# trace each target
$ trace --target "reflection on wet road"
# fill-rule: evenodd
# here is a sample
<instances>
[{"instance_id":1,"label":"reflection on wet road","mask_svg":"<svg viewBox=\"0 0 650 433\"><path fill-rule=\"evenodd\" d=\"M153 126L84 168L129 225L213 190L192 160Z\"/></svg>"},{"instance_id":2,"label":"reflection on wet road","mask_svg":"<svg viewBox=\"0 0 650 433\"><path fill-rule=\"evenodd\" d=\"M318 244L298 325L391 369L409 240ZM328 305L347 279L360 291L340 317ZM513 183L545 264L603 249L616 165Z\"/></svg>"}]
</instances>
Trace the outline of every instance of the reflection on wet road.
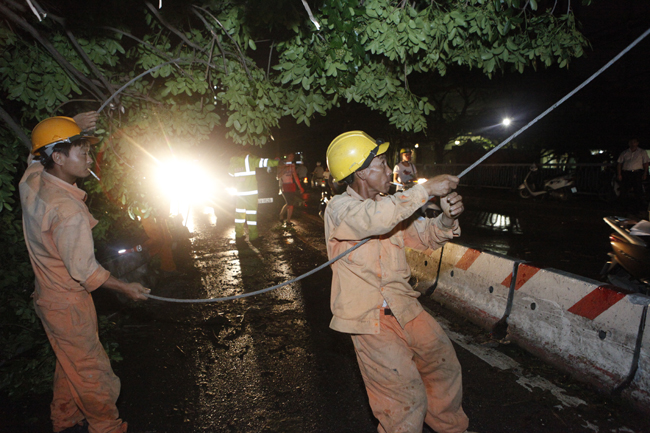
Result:
<instances>
[{"instance_id":1,"label":"reflection on wet road","mask_svg":"<svg viewBox=\"0 0 650 433\"><path fill-rule=\"evenodd\" d=\"M523 234L517 217L513 217L497 213L480 211L468 211L463 216L463 224L469 224L477 228L481 228L501 232L508 232L514 234Z\"/></svg>"},{"instance_id":2,"label":"reflection on wet road","mask_svg":"<svg viewBox=\"0 0 650 433\"><path fill-rule=\"evenodd\" d=\"M609 239L609 229L602 219L616 210L588 197L577 197L573 202L563 203L546 200L523 200L505 191L481 191L480 196L474 191L463 192L466 211L460 218L462 234L458 241L463 244L478 249L508 256L533 263L538 266L554 268L596 280L600 279L600 272L610 250Z\"/></svg>"}]
</instances>

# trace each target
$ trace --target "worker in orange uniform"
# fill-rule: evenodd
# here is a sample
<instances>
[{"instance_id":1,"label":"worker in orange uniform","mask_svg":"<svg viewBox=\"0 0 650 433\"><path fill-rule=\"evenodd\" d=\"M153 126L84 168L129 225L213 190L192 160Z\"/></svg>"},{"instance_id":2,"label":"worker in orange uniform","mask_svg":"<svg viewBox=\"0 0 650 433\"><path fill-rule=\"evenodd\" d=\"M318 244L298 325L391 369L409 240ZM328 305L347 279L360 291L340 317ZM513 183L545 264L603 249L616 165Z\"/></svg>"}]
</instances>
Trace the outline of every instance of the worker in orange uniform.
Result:
<instances>
[{"instance_id":1,"label":"worker in orange uniform","mask_svg":"<svg viewBox=\"0 0 650 433\"><path fill-rule=\"evenodd\" d=\"M116 404L120 389L120 380L112 371L109 359L98 337L97 317L91 293L99 287L104 287L124 295L133 300L145 300L150 290L137 283L126 283L115 278L96 261L91 230L97 223L85 204L86 193L76 186L77 179L89 176L92 160L89 155L90 146L98 142L97 138L85 135L71 117L52 117L40 122L32 131L32 154L38 159L31 162L19 184L25 239L35 276L34 307L43 325L56 357L51 414L54 432L75 431L83 424L87 424L91 433L127 432L127 423L120 420ZM79 117L93 127L97 119L96 113Z\"/></svg>"},{"instance_id":2,"label":"worker in orange uniform","mask_svg":"<svg viewBox=\"0 0 650 433\"><path fill-rule=\"evenodd\" d=\"M173 242L171 234L167 225L166 218L158 216L150 216L141 220L142 226L148 238L142 246L148 252L151 257L160 256L160 270L167 275L175 273L177 269L173 257L172 246Z\"/></svg>"},{"instance_id":3,"label":"worker in orange uniform","mask_svg":"<svg viewBox=\"0 0 650 433\"><path fill-rule=\"evenodd\" d=\"M459 180L456 176L442 175L395 195L387 195L393 175L384 155L390 144L372 138L363 131L351 131L340 135L332 141L327 151L327 163L335 180L347 183L347 190L330 201L324 215L327 250L330 260L365 239L371 240L332 265L331 307L333 316L329 327L351 335L373 413L379 421L378 432L422 433L424 421L438 433L465 433L469 420L462 409L462 387L461 368L451 342L439 325L423 308L417 299L420 294L409 285L410 271L405 254L405 247L421 250L436 249L460 234L457 218L463 211L462 197L453 191ZM433 195L441 197L443 213L434 219L409 217Z\"/></svg>"}]
</instances>

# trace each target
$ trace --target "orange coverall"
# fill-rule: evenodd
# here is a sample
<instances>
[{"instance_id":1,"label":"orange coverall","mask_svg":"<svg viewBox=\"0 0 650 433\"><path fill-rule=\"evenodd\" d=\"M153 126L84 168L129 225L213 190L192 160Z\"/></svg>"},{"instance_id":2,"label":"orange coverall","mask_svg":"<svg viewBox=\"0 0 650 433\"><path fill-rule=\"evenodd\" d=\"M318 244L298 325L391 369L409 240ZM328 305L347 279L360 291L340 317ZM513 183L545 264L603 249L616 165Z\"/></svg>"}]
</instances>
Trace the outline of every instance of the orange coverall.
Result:
<instances>
[{"instance_id":1,"label":"orange coverall","mask_svg":"<svg viewBox=\"0 0 650 433\"><path fill-rule=\"evenodd\" d=\"M351 188L331 200L325 211L325 234L329 259L333 258L368 237L370 241L332 265L331 307L333 315L330 326L334 330L351 334L372 410L379 423L378 432L421 433L424 421L439 433L460 433L466 431L469 421L462 408L462 379L461 368L451 342L434 318L425 312L417 299L420 294L409 285L410 269L406 260L405 247L421 250L440 248L447 241L461 234L457 221L451 229L440 224L440 218L407 220L429 197L424 187L417 185L407 191L373 200L364 199Z\"/></svg>"},{"instance_id":2,"label":"orange coverall","mask_svg":"<svg viewBox=\"0 0 650 433\"><path fill-rule=\"evenodd\" d=\"M142 219L141 223L144 230L149 239L143 245L148 251L151 257L159 255L161 259L160 270L170 272L176 271L176 266L173 258L172 245L172 238L168 228L166 222L163 218L150 217Z\"/></svg>"},{"instance_id":3,"label":"orange coverall","mask_svg":"<svg viewBox=\"0 0 650 433\"><path fill-rule=\"evenodd\" d=\"M33 295L36 313L41 320L57 359L54 378L51 417L55 433L87 419L90 433L105 433L126 432L127 424L120 419L116 404L120 389L120 379L113 373L109 359L98 337L97 316L90 293L106 282L110 275L95 259L91 229L97 224L85 204L86 192L44 171L41 163L35 162L29 166L19 184L25 238L35 276L35 291Z\"/></svg>"}]
</instances>

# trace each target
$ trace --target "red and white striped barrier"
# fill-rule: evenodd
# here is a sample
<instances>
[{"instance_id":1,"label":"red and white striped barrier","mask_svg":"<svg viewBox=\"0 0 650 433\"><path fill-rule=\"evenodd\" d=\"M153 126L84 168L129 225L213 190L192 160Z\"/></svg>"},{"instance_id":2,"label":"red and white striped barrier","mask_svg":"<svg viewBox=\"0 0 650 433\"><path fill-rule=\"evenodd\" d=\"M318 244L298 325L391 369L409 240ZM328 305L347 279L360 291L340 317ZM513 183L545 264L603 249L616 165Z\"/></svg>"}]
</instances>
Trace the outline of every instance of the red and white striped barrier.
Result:
<instances>
[{"instance_id":1,"label":"red and white striped barrier","mask_svg":"<svg viewBox=\"0 0 650 433\"><path fill-rule=\"evenodd\" d=\"M506 278L512 274L514 262L507 258L482 252L453 243L445 244L436 288L433 292L432 298L446 305L451 309L466 317L483 328L490 330L503 316L506 311L510 281ZM436 266L423 268L418 260L418 265L412 267L413 274L420 280L432 281L436 278L426 278L421 274L437 270L437 260ZM432 253L432 257L440 256L439 250ZM410 265L413 253L409 258Z\"/></svg>"},{"instance_id":2,"label":"red and white striped barrier","mask_svg":"<svg viewBox=\"0 0 650 433\"><path fill-rule=\"evenodd\" d=\"M612 286L606 286L597 281L551 269L542 269L526 264L521 264L517 274L512 311L508 320L508 332L512 340L544 359L574 374L580 379L588 382L606 391L610 391L626 379L632 367L632 362L642 307L629 302L625 295Z\"/></svg>"},{"instance_id":3,"label":"red and white striped barrier","mask_svg":"<svg viewBox=\"0 0 650 433\"><path fill-rule=\"evenodd\" d=\"M616 287L557 270L540 268L508 258L449 243L445 245L441 260L439 251L427 252L408 251L407 256L414 276L427 287L436 282L432 297L472 321L489 330L503 317L507 315L508 333L512 340L532 353L603 391L610 392L618 388L640 408L650 411L650 325L645 330L640 350L637 343L644 310L650 302L650 297L636 294L631 295ZM511 296L511 305L508 309L509 292Z\"/></svg>"}]
</instances>

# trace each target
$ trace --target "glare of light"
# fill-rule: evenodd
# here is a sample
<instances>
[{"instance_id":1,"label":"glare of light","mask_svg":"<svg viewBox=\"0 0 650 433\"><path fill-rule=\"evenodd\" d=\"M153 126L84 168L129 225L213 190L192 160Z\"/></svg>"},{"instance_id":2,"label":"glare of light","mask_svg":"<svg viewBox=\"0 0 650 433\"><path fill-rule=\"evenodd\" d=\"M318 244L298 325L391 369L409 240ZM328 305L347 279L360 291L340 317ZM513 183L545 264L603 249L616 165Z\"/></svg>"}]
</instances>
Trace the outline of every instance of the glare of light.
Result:
<instances>
[{"instance_id":1,"label":"glare of light","mask_svg":"<svg viewBox=\"0 0 650 433\"><path fill-rule=\"evenodd\" d=\"M118 251L118 254L124 254L126 251L126 249L122 249Z\"/></svg>"},{"instance_id":2,"label":"glare of light","mask_svg":"<svg viewBox=\"0 0 650 433\"><path fill-rule=\"evenodd\" d=\"M238 195L237 194L237 189L233 187L228 187L230 188L226 188L227 193L232 196Z\"/></svg>"},{"instance_id":3,"label":"glare of light","mask_svg":"<svg viewBox=\"0 0 650 433\"><path fill-rule=\"evenodd\" d=\"M214 226L217 222L217 218L214 212L214 208L205 206L204 209L203 213L208 216L210 224Z\"/></svg>"},{"instance_id":4,"label":"glare of light","mask_svg":"<svg viewBox=\"0 0 650 433\"><path fill-rule=\"evenodd\" d=\"M508 126L511 124L511 119L509 118L504 118L502 122L503 125L507 127Z\"/></svg>"},{"instance_id":5,"label":"glare of light","mask_svg":"<svg viewBox=\"0 0 650 433\"><path fill-rule=\"evenodd\" d=\"M414 147L417 148L419 148L419 144L416 143Z\"/></svg>"},{"instance_id":6,"label":"glare of light","mask_svg":"<svg viewBox=\"0 0 650 433\"><path fill-rule=\"evenodd\" d=\"M194 161L178 160L177 159L163 163L159 166L157 179L159 185L162 190L168 197L171 201L187 202L188 204L197 203L207 199L211 196L215 188L215 182L207 173L207 172Z\"/></svg>"},{"instance_id":7,"label":"glare of light","mask_svg":"<svg viewBox=\"0 0 650 433\"><path fill-rule=\"evenodd\" d=\"M455 140L454 144L459 145L460 143L460 141L459 140Z\"/></svg>"},{"instance_id":8,"label":"glare of light","mask_svg":"<svg viewBox=\"0 0 650 433\"><path fill-rule=\"evenodd\" d=\"M427 182L427 179L425 178L418 178L417 181L418 184L421 184Z\"/></svg>"},{"instance_id":9,"label":"glare of light","mask_svg":"<svg viewBox=\"0 0 650 433\"><path fill-rule=\"evenodd\" d=\"M160 189L168 198L170 202L170 213L172 216L181 215L183 220L183 225L187 227L188 219L192 205L204 202L212 197L216 187L215 182L201 166L194 161L174 159L159 165L156 178Z\"/></svg>"}]
</instances>

